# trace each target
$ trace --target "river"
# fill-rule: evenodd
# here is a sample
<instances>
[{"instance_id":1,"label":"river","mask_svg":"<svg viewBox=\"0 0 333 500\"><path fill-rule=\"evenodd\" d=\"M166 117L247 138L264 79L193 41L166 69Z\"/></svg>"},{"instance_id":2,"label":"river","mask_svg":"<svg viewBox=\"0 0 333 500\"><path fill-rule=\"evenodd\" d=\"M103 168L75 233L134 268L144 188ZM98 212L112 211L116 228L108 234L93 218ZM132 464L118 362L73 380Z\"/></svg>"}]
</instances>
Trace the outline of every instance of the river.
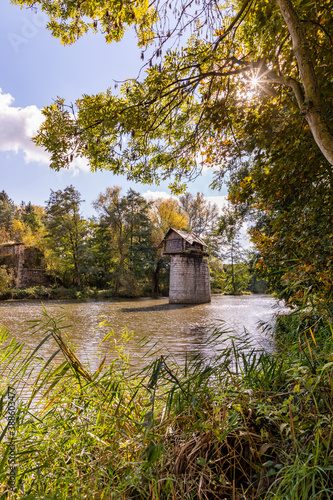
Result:
<instances>
[{"instance_id":1,"label":"river","mask_svg":"<svg viewBox=\"0 0 333 500\"><path fill-rule=\"evenodd\" d=\"M241 336L246 329L249 338L254 346L265 349L272 349L271 338L260 329L258 322L271 322L275 313L282 307L272 297L265 295L254 295L250 296L212 296L212 303L196 305L170 305L167 299L152 299L148 298L124 300L90 301L46 301L45 306L49 316L66 315L66 320L62 324L70 342L74 345L77 356L84 362L89 363L92 372L98 367L101 357L105 355L108 362L115 357L114 338L121 345L122 332L125 327L134 334L126 344L126 349L129 353L131 364L137 368L142 366L161 353L171 356L178 362L184 361L186 353L200 353L210 356L217 347L209 344L208 330L212 326L218 326L223 332L221 339L230 336L231 332ZM30 325L29 321L41 318L42 307L39 301L10 301L0 303L0 323L21 341L30 347L36 347L43 337L43 332L32 334L25 330ZM50 340L42 346L41 352L46 358L55 351L55 343ZM110 341L100 343L111 329L115 332ZM109 324L98 327L103 320Z\"/></svg>"}]
</instances>

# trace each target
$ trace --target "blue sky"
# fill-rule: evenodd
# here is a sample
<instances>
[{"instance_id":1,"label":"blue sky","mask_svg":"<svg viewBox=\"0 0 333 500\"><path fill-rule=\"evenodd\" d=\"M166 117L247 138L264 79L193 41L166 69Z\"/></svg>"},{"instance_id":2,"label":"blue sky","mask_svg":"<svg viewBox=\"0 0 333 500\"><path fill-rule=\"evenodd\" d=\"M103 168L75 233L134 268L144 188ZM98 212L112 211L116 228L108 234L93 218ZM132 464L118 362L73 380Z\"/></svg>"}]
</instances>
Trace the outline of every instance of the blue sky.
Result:
<instances>
[{"instance_id":1,"label":"blue sky","mask_svg":"<svg viewBox=\"0 0 333 500\"><path fill-rule=\"evenodd\" d=\"M68 101L74 101L83 94L99 93L114 85L114 80L122 80L137 76L142 63L139 50L136 45L134 36L129 33L121 43L107 45L101 35L88 35L73 45L64 47L45 29L46 19L43 15L11 5L10 0L1 0L0 37L1 57L0 78L0 191L4 189L17 204L23 201L43 205L48 198L51 190L63 189L71 184L80 191L85 202L82 208L85 215L93 214L91 203L107 187L117 185L122 187L124 192L131 188L147 196L153 192L157 196L170 194L166 182L158 186L150 186L127 181L123 176L116 176L109 172L91 173L85 168L79 165L68 171L54 172L49 168L47 155L30 141L31 136L35 134L41 119L40 110L58 96L64 97ZM208 188L212 178L206 174L193 183L189 184L188 190L194 194L199 191L220 206L225 202L226 191L218 192Z\"/></svg>"}]
</instances>

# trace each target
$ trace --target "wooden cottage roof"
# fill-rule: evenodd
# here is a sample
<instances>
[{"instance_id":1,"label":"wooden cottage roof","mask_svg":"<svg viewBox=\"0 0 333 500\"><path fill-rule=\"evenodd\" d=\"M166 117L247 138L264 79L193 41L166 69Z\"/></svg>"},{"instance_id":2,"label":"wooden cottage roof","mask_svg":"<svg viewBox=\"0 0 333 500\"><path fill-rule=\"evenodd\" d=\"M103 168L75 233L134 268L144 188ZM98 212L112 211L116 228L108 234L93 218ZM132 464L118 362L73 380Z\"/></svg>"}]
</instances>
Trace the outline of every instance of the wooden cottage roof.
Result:
<instances>
[{"instance_id":1,"label":"wooden cottage roof","mask_svg":"<svg viewBox=\"0 0 333 500\"><path fill-rule=\"evenodd\" d=\"M192 245L195 241L196 242L205 247L207 247L207 246L203 240L197 235L193 232L188 232L180 230L177 230L173 228L170 228L165 237L165 239L167 238L171 231L173 231L180 235L182 238Z\"/></svg>"},{"instance_id":2,"label":"wooden cottage roof","mask_svg":"<svg viewBox=\"0 0 333 500\"><path fill-rule=\"evenodd\" d=\"M162 245L164 241L166 241L168 237L171 232L175 232L177 234L191 245L195 242L207 248L207 245L199 236L192 232L187 232L182 230L178 230L173 228L170 228L167 232L165 236L160 245L161 246Z\"/></svg>"}]
</instances>

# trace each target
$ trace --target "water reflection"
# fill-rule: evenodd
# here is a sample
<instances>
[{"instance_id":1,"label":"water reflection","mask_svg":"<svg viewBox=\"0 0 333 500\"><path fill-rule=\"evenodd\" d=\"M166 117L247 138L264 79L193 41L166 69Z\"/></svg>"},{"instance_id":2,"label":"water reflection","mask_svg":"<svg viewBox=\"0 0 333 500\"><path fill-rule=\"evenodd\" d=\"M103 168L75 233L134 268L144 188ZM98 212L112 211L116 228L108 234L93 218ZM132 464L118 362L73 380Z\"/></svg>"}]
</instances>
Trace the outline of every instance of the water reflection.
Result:
<instances>
[{"instance_id":1,"label":"water reflection","mask_svg":"<svg viewBox=\"0 0 333 500\"><path fill-rule=\"evenodd\" d=\"M150 358L159 354L168 354L180 363L184 360L186 353L200 353L205 356L212 356L218 346L209 345L208 330L213 324L225 332L222 337L227 337L232 332L242 333L246 329L253 344L264 349L271 349L270 340L258 327L258 321L270 321L276 311L277 302L269 296L218 296L212 298L211 304L189 305L168 304L168 299L150 299L71 302L49 301L45 303L48 314L53 315L66 314L65 331L76 350L76 354L84 362L89 362L92 372L98 368L101 356L106 355L108 361L114 359L114 339L120 346L124 328L133 333L127 345L132 365L138 368L147 362L146 352L150 349ZM0 323L7 327L13 335L33 348L44 338L42 332L32 335L23 331L27 326L26 322L39 318L42 310L41 302L21 302L8 302L0 304ZM43 356L50 356L56 349L55 343L51 340L42 346ZM114 334L109 341L101 343L106 335L112 329ZM107 323L99 326L102 321Z\"/></svg>"},{"instance_id":2,"label":"water reflection","mask_svg":"<svg viewBox=\"0 0 333 500\"><path fill-rule=\"evenodd\" d=\"M164 304L157 305L138 307L125 307L121 309L121 312L125 313L138 312L153 312L169 310L176 309L184 309L188 308L197 307L200 305L196 304L172 304L166 303Z\"/></svg>"}]
</instances>

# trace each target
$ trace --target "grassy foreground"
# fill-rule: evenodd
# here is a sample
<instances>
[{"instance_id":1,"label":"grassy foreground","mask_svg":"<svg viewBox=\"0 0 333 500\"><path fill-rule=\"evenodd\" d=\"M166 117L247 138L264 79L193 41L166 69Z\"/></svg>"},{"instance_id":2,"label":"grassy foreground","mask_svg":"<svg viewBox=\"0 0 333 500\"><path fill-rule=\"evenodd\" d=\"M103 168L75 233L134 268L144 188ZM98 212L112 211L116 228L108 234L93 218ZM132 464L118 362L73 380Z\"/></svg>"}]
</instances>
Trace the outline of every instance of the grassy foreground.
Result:
<instances>
[{"instance_id":1,"label":"grassy foreground","mask_svg":"<svg viewBox=\"0 0 333 500\"><path fill-rule=\"evenodd\" d=\"M66 342L61 318L51 319L45 311L40 322L31 325L31 332L41 328L47 341L51 336L55 339L65 359L61 364L56 364L53 357L44 361L38 354L40 346L29 355L15 340L9 340L5 328L0 331L0 498L41 499L206 499L287 499L333 499L333 327L329 310L319 314L306 309L277 319L277 352L273 355L255 351L245 342L230 337L213 361L194 356L182 367L159 355L142 372L134 374L128 367L128 361L118 343L116 360L108 368L102 364L93 375L82 365ZM16 489L10 492L8 486L9 469L8 459L9 449L7 427L7 385L16 387L18 392L15 442L17 470ZM211 330L212 342L221 334L218 330ZM27 382L32 388L26 396Z\"/></svg>"}]
</instances>

